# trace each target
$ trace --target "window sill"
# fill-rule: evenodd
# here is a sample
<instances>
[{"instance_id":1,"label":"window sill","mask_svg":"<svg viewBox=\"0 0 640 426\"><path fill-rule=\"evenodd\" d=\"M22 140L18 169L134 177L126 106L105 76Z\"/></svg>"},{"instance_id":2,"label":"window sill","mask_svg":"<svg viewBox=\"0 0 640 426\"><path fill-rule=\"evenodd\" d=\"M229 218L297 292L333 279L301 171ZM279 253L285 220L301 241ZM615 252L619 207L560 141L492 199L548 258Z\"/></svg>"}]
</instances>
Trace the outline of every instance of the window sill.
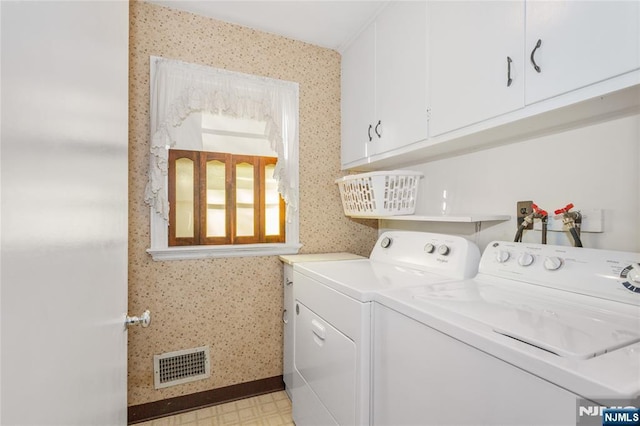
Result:
<instances>
[{"instance_id":1,"label":"window sill","mask_svg":"<svg viewBox=\"0 0 640 426\"><path fill-rule=\"evenodd\" d=\"M265 256L272 256L292 254L297 254L303 244L297 244L275 243L273 244L251 244L232 246L186 246L163 248L151 248L147 250L154 261L183 260L213 258L240 257Z\"/></svg>"}]
</instances>

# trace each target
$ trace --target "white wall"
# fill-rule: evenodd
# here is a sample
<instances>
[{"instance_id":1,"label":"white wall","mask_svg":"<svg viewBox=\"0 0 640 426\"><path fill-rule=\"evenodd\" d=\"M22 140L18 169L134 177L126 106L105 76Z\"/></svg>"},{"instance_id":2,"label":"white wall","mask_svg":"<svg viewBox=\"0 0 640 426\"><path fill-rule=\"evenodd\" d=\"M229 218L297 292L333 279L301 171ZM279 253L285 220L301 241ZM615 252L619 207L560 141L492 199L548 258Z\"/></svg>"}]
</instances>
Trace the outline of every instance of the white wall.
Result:
<instances>
[{"instance_id":1,"label":"white wall","mask_svg":"<svg viewBox=\"0 0 640 426\"><path fill-rule=\"evenodd\" d=\"M604 233L582 233L583 246L587 247L640 252L640 116L635 115L619 119L495 148L431 162L406 168L425 172L425 178L421 183L416 214L442 215L443 191L447 191L448 204L446 214L484 213L512 215L512 220L505 222L483 222L481 232L477 235L473 224L411 223L382 221L381 228L411 229L463 235L476 242L482 250L492 240L513 240L516 229L516 201L531 200L553 215L553 210L563 207L570 202L578 209L604 209ZM566 232L550 232L548 238L550 244L571 245ZM540 242L540 231L526 231L523 241Z\"/></svg>"}]
</instances>

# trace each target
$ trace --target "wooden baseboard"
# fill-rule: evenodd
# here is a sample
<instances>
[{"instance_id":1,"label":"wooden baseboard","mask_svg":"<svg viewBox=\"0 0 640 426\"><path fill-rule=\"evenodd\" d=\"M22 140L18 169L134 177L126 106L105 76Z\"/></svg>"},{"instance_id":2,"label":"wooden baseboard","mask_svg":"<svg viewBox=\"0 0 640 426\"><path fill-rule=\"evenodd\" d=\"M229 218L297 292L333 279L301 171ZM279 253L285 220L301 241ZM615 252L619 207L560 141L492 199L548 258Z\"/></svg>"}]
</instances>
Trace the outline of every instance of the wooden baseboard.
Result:
<instances>
[{"instance_id":1,"label":"wooden baseboard","mask_svg":"<svg viewBox=\"0 0 640 426\"><path fill-rule=\"evenodd\" d=\"M282 376L276 376L274 377L233 385L227 387L215 389L143 404L128 407L128 424L133 424L193 410L277 391L284 390L284 384Z\"/></svg>"}]
</instances>

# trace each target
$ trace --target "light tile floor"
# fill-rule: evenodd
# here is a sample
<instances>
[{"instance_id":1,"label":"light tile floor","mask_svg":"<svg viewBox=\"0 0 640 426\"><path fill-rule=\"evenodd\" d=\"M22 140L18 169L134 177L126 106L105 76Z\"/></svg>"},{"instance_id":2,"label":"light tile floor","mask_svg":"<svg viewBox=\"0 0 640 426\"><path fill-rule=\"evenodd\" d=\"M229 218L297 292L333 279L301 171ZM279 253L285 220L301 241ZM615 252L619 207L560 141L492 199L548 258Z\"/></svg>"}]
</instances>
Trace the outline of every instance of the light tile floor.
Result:
<instances>
[{"instance_id":1,"label":"light tile floor","mask_svg":"<svg viewBox=\"0 0 640 426\"><path fill-rule=\"evenodd\" d=\"M216 426L220 425L265 426L294 426L291 411L291 403L285 391L280 391L210 407L136 424L136 426Z\"/></svg>"}]
</instances>

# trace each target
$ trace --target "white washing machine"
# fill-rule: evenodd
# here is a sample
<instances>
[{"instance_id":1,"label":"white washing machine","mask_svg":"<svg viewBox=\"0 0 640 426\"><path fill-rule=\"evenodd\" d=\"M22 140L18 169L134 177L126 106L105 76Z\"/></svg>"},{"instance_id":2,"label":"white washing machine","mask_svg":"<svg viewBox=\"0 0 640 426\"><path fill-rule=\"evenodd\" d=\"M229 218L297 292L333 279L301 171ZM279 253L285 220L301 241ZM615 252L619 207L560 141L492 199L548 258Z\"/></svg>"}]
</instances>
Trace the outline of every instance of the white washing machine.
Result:
<instances>
[{"instance_id":1,"label":"white washing machine","mask_svg":"<svg viewBox=\"0 0 640 426\"><path fill-rule=\"evenodd\" d=\"M600 408L604 406L638 406L640 392L640 254L580 248L493 241L482 255L478 275L473 279L387 291L377 295L374 310L373 425L521 424L546 425L603 424Z\"/></svg>"},{"instance_id":2,"label":"white washing machine","mask_svg":"<svg viewBox=\"0 0 640 426\"><path fill-rule=\"evenodd\" d=\"M374 295L381 290L463 279L476 275L480 256L478 248L472 243L460 237L418 232L387 232L381 235L368 259L304 263L294 263L295 298L294 345L294 370L292 395L293 417L296 425L370 425L371 397L370 383L371 355L371 308Z\"/></svg>"}]
</instances>

